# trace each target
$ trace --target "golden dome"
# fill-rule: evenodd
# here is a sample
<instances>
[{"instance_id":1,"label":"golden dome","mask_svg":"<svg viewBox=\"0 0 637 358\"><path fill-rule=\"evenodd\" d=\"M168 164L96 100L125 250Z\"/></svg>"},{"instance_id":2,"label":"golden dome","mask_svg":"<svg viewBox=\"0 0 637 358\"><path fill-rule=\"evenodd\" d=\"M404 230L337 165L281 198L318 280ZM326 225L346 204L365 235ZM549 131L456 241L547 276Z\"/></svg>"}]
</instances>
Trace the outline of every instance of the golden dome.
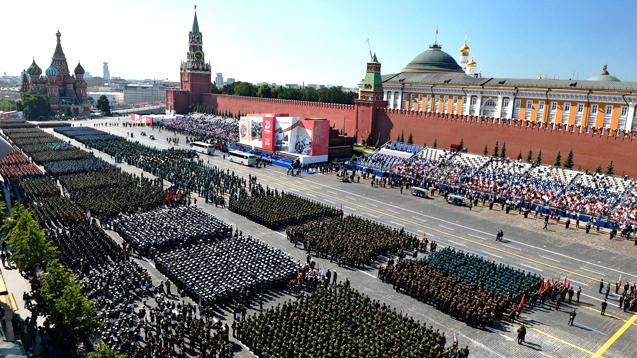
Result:
<instances>
[{"instance_id":1,"label":"golden dome","mask_svg":"<svg viewBox=\"0 0 637 358\"><path fill-rule=\"evenodd\" d=\"M473 57L468 63L467 66L470 67L476 67L477 65L478 64L474 61Z\"/></svg>"},{"instance_id":2,"label":"golden dome","mask_svg":"<svg viewBox=\"0 0 637 358\"><path fill-rule=\"evenodd\" d=\"M466 40L465 40L463 45L460 50L461 54L465 56L468 56L470 49L468 45Z\"/></svg>"}]
</instances>

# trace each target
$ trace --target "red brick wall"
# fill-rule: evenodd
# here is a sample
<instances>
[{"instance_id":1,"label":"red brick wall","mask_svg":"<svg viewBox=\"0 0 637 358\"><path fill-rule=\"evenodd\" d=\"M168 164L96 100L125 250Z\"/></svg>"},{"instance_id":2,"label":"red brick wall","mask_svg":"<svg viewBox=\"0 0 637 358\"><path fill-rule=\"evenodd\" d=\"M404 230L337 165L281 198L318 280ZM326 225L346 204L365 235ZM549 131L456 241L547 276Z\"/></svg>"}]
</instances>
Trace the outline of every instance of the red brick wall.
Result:
<instances>
[{"instance_id":1,"label":"red brick wall","mask_svg":"<svg viewBox=\"0 0 637 358\"><path fill-rule=\"evenodd\" d=\"M312 102L288 100L269 99L252 97L231 96L223 95L213 95L211 99L211 105L219 111L229 111L234 114L239 113L243 114L256 113L268 113L287 114L300 117L301 119L308 118L326 118L330 121L330 125L340 129L344 129L349 133L354 134L356 127L356 113L353 105L330 104Z\"/></svg>"},{"instance_id":2,"label":"red brick wall","mask_svg":"<svg viewBox=\"0 0 637 358\"><path fill-rule=\"evenodd\" d=\"M403 131L406 140L411 132L415 143L431 145L435 139L439 148L448 148L452 144L460 144L461 138L469 152L476 154L483 154L484 146L488 145L488 153L491 154L497 140L500 148L506 141L506 156L516 158L519 152L526 159L529 149L533 150L533 160L541 149L543 164L553 164L558 151L561 152L562 164L566 158L569 150L573 150L575 168L594 170L599 163L604 171L612 159L616 175L624 173L637 178L637 139L625 138L621 135L594 133L579 133L578 129L570 128L570 130L522 126L506 123L494 123L479 117L462 116L382 109L377 110L376 125L385 136L381 139L388 139L387 135L394 140Z\"/></svg>"},{"instance_id":3,"label":"red brick wall","mask_svg":"<svg viewBox=\"0 0 637 358\"><path fill-rule=\"evenodd\" d=\"M637 139L626 138L605 134L580 133L569 130L519 126L511 124L492 123L483 118L453 115L394 110L382 108L374 110L372 106L360 105L344 105L220 95L211 95L209 104L218 110L234 113L284 113L303 118L328 118L332 127L340 129L352 137L358 131L358 139L366 139L370 130L381 135L381 141L394 139L404 131L405 141L412 133L414 143L431 145L435 139L439 148L449 148L450 144L458 144L462 138L465 146L471 153L482 154L486 144L490 155L497 140L500 147L506 142L507 156L515 159L520 151L525 160L530 148L533 152L533 159L541 149L543 163L552 165L559 150L564 162L569 150L573 150L575 168L594 170L598 163L605 169L609 161L613 160L616 175L624 173L637 178ZM372 122L372 114L375 118Z\"/></svg>"}]
</instances>

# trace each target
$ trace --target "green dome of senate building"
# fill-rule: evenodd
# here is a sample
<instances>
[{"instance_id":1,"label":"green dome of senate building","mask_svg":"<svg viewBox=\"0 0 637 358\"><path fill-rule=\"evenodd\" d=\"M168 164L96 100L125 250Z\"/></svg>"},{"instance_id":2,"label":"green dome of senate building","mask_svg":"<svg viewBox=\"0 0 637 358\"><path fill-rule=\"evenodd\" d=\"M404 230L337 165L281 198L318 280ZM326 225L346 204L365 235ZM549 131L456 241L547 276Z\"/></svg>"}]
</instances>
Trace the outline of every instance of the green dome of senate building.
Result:
<instances>
[{"instance_id":1,"label":"green dome of senate building","mask_svg":"<svg viewBox=\"0 0 637 358\"><path fill-rule=\"evenodd\" d=\"M607 65L604 65L600 74L591 77L586 80L593 81L614 82L621 82L621 80L615 76L611 75L608 71L608 69Z\"/></svg>"},{"instance_id":2,"label":"green dome of senate building","mask_svg":"<svg viewBox=\"0 0 637 358\"><path fill-rule=\"evenodd\" d=\"M441 46L436 43L429 47L429 49L419 54L402 70L405 72L464 72L458 64L454 58L445 52L441 50Z\"/></svg>"}]
</instances>

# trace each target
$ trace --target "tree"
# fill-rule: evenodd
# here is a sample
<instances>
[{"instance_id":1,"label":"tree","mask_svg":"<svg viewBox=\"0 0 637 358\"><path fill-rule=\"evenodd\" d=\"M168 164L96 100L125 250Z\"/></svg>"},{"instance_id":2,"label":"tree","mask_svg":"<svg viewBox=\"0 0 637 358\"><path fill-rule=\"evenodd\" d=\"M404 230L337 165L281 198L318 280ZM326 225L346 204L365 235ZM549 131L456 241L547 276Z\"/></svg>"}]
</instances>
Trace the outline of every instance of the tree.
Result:
<instances>
[{"instance_id":1,"label":"tree","mask_svg":"<svg viewBox=\"0 0 637 358\"><path fill-rule=\"evenodd\" d=\"M97 103L96 108L101 111L104 115L109 116L111 115L111 109L110 104L108 99L105 95L101 95L98 100Z\"/></svg>"},{"instance_id":2,"label":"tree","mask_svg":"<svg viewBox=\"0 0 637 358\"><path fill-rule=\"evenodd\" d=\"M11 258L20 271L28 273L33 277L37 274L38 270L45 268L47 264L57 257L58 253L57 249L53 244L46 236L43 230L28 210L21 210L15 218L12 215L13 226L7 235L9 244L12 250L12 254Z\"/></svg>"},{"instance_id":3,"label":"tree","mask_svg":"<svg viewBox=\"0 0 637 358\"><path fill-rule=\"evenodd\" d=\"M595 169L595 172L599 174L600 172L601 174L602 170L600 163L599 165L598 163Z\"/></svg>"},{"instance_id":4,"label":"tree","mask_svg":"<svg viewBox=\"0 0 637 358\"><path fill-rule=\"evenodd\" d=\"M530 148L529 151L527 155L526 161L529 163L533 162L532 161L532 151Z\"/></svg>"},{"instance_id":5,"label":"tree","mask_svg":"<svg viewBox=\"0 0 637 358\"><path fill-rule=\"evenodd\" d=\"M517 157L517 160L520 161L522 160L522 155L520 151Z\"/></svg>"},{"instance_id":6,"label":"tree","mask_svg":"<svg viewBox=\"0 0 637 358\"><path fill-rule=\"evenodd\" d=\"M401 143L405 143L404 130L402 130L400 136L400 141Z\"/></svg>"},{"instance_id":7,"label":"tree","mask_svg":"<svg viewBox=\"0 0 637 358\"><path fill-rule=\"evenodd\" d=\"M495 157L496 157L500 154L499 151L499 143L500 142L496 141L494 149L492 156Z\"/></svg>"},{"instance_id":8,"label":"tree","mask_svg":"<svg viewBox=\"0 0 637 358\"><path fill-rule=\"evenodd\" d=\"M506 158L506 142L504 142L502 146L500 156L502 159Z\"/></svg>"},{"instance_id":9,"label":"tree","mask_svg":"<svg viewBox=\"0 0 637 358\"><path fill-rule=\"evenodd\" d=\"M246 96L255 97L257 93L257 88L252 84L248 82L237 82L234 87L233 92L234 95L241 96Z\"/></svg>"},{"instance_id":10,"label":"tree","mask_svg":"<svg viewBox=\"0 0 637 358\"><path fill-rule=\"evenodd\" d=\"M483 155L486 156L488 155L488 148L486 144L485 144L483 152Z\"/></svg>"},{"instance_id":11,"label":"tree","mask_svg":"<svg viewBox=\"0 0 637 358\"><path fill-rule=\"evenodd\" d=\"M574 164L573 161L573 151L571 150L569 150L569 152L563 166L564 166L564 168L572 169Z\"/></svg>"},{"instance_id":12,"label":"tree","mask_svg":"<svg viewBox=\"0 0 637 358\"><path fill-rule=\"evenodd\" d=\"M538 154L535 161L536 164L542 164L542 152L541 149L538 153Z\"/></svg>"},{"instance_id":13,"label":"tree","mask_svg":"<svg viewBox=\"0 0 637 358\"><path fill-rule=\"evenodd\" d=\"M258 97L267 98L272 98L272 89L269 85L265 84L266 85L260 85L257 90L256 96Z\"/></svg>"},{"instance_id":14,"label":"tree","mask_svg":"<svg viewBox=\"0 0 637 358\"><path fill-rule=\"evenodd\" d=\"M555 159L554 166L559 167L561 166L561 152L558 151L558 152Z\"/></svg>"},{"instance_id":15,"label":"tree","mask_svg":"<svg viewBox=\"0 0 637 358\"><path fill-rule=\"evenodd\" d=\"M412 133L409 133L409 135L407 141L408 144L413 144L413 138Z\"/></svg>"},{"instance_id":16,"label":"tree","mask_svg":"<svg viewBox=\"0 0 637 358\"><path fill-rule=\"evenodd\" d=\"M434 149L437 148L437 139L434 139L434 141L432 145L432 146Z\"/></svg>"},{"instance_id":17,"label":"tree","mask_svg":"<svg viewBox=\"0 0 637 358\"><path fill-rule=\"evenodd\" d=\"M102 342L97 345L95 351L91 352L88 353L88 358L126 358L126 356L117 352L106 345L106 344Z\"/></svg>"},{"instance_id":18,"label":"tree","mask_svg":"<svg viewBox=\"0 0 637 358\"><path fill-rule=\"evenodd\" d=\"M18 110L18 103L17 101L2 99L4 100L0 100L0 111L14 111Z\"/></svg>"},{"instance_id":19,"label":"tree","mask_svg":"<svg viewBox=\"0 0 637 358\"><path fill-rule=\"evenodd\" d=\"M67 350L73 352L78 342L83 341L95 333L101 324L94 304L80 292L82 288L76 281L75 277L62 266L58 261L54 260L47 267L46 273L42 280L42 287L36 294L35 299L48 321L51 325L54 339Z\"/></svg>"},{"instance_id":20,"label":"tree","mask_svg":"<svg viewBox=\"0 0 637 358\"><path fill-rule=\"evenodd\" d=\"M608 164L606 170L606 174L611 175L615 174L614 173L614 167L612 159Z\"/></svg>"},{"instance_id":21,"label":"tree","mask_svg":"<svg viewBox=\"0 0 637 358\"><path fill-rule=\"evenodd\" d=\"M26 93L22 95L21 101L21 105L25 118L32 120L44 118L51 116L51 110L49 101L49 97L45 95L41 95Z\"/></svg>"},{"instance_id":22,"label":"tree","mask_svg":"<svg viewBox=\"0 0 637 358\"><path fill-rule=\"evenodd\" d=\"M375 148L379 148L381 147L380 136L378 136L377 139L376 143Z\"/></svg>"}]
</instances>

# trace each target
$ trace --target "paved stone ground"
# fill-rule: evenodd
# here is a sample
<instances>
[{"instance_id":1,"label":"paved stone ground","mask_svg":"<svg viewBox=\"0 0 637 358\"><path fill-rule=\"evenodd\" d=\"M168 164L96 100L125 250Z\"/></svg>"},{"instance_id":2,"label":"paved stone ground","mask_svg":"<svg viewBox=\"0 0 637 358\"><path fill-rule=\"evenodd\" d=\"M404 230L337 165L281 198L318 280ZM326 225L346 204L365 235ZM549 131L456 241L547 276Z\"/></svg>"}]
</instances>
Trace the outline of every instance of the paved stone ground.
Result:
<instances>
[{"instance_id":1,"label":"paved stone ground","mask_svg":"<svg viewBox=\"0 0 637 358\"><path fill-rule=\"evenodd\" d=\"M541 220L525 219L516 213L507 214L479 207L470 212L465 208L448 205L441 196L430 200L413 197L406 192L402 196L397 189L372 189L367 181L356 184L341 183L332 175L306 175L299 178L286 177L284 169L272 167L258 169L248 168L224 161L218 156L210 156L210 163L243 175L256 174L262 184L293 192L303 196L342 208L346 212L363 216L420 234L425 232L442 246L448 245L551 278L569 277L573 285L582 287L582 303L570 305L566 303L559 312L547 306L522 315L522 320L531 326L528 332L526 345L515 345L515 331L518 325L502 322L498 327L482 330L472 328L438 311L434 308L395 291L376 278L376 266L363 270L350 270L338 267L326 260L316 259L320 266L338 271L340 279L349 278L353 287L443 331L449 337L457 336L461 345L469 345L473 357L582 357L592 355L610 339L613 344L603 355L607 357L637 357L637 345L632 344L637 335L634 322L619 338L611 338L633 314L618 311L616 295L611 294L606 317L601 317L599 310L603 295L598 293L600 278L614 282L619 279L634 282L637 278L637 263L633 258L636 248L631 241L616 240L610 241L605 233L587 235L581 230L565 230L563 224L552 223L548 231L542 230ZM301 260L305 260L305 252L292 246L281 232L275 232L223 209L204 204L198 199L198 206L227 222ZM99 127L99 128L125 137L126 132L135 131L135 140L161 148L169 148L166 137L175 135L165 131L160 132L145 128ZM578 314L573 327L567 325L568 311L575 307ZM501 228L505 233L505 240L501 243L494 242L495 232ZM141 130L154 134L157 140L153 141L139 135ZM124 170L139 174L141 170L125 165L120 165ZM187 148L184 136L178 135L181 139L179 147ZM280 295L271 304L289 297ZM112 160L102 153L95 153L101 157ZM244 348L239 355L247 354Z\"/></svg>"}]
</instances>

